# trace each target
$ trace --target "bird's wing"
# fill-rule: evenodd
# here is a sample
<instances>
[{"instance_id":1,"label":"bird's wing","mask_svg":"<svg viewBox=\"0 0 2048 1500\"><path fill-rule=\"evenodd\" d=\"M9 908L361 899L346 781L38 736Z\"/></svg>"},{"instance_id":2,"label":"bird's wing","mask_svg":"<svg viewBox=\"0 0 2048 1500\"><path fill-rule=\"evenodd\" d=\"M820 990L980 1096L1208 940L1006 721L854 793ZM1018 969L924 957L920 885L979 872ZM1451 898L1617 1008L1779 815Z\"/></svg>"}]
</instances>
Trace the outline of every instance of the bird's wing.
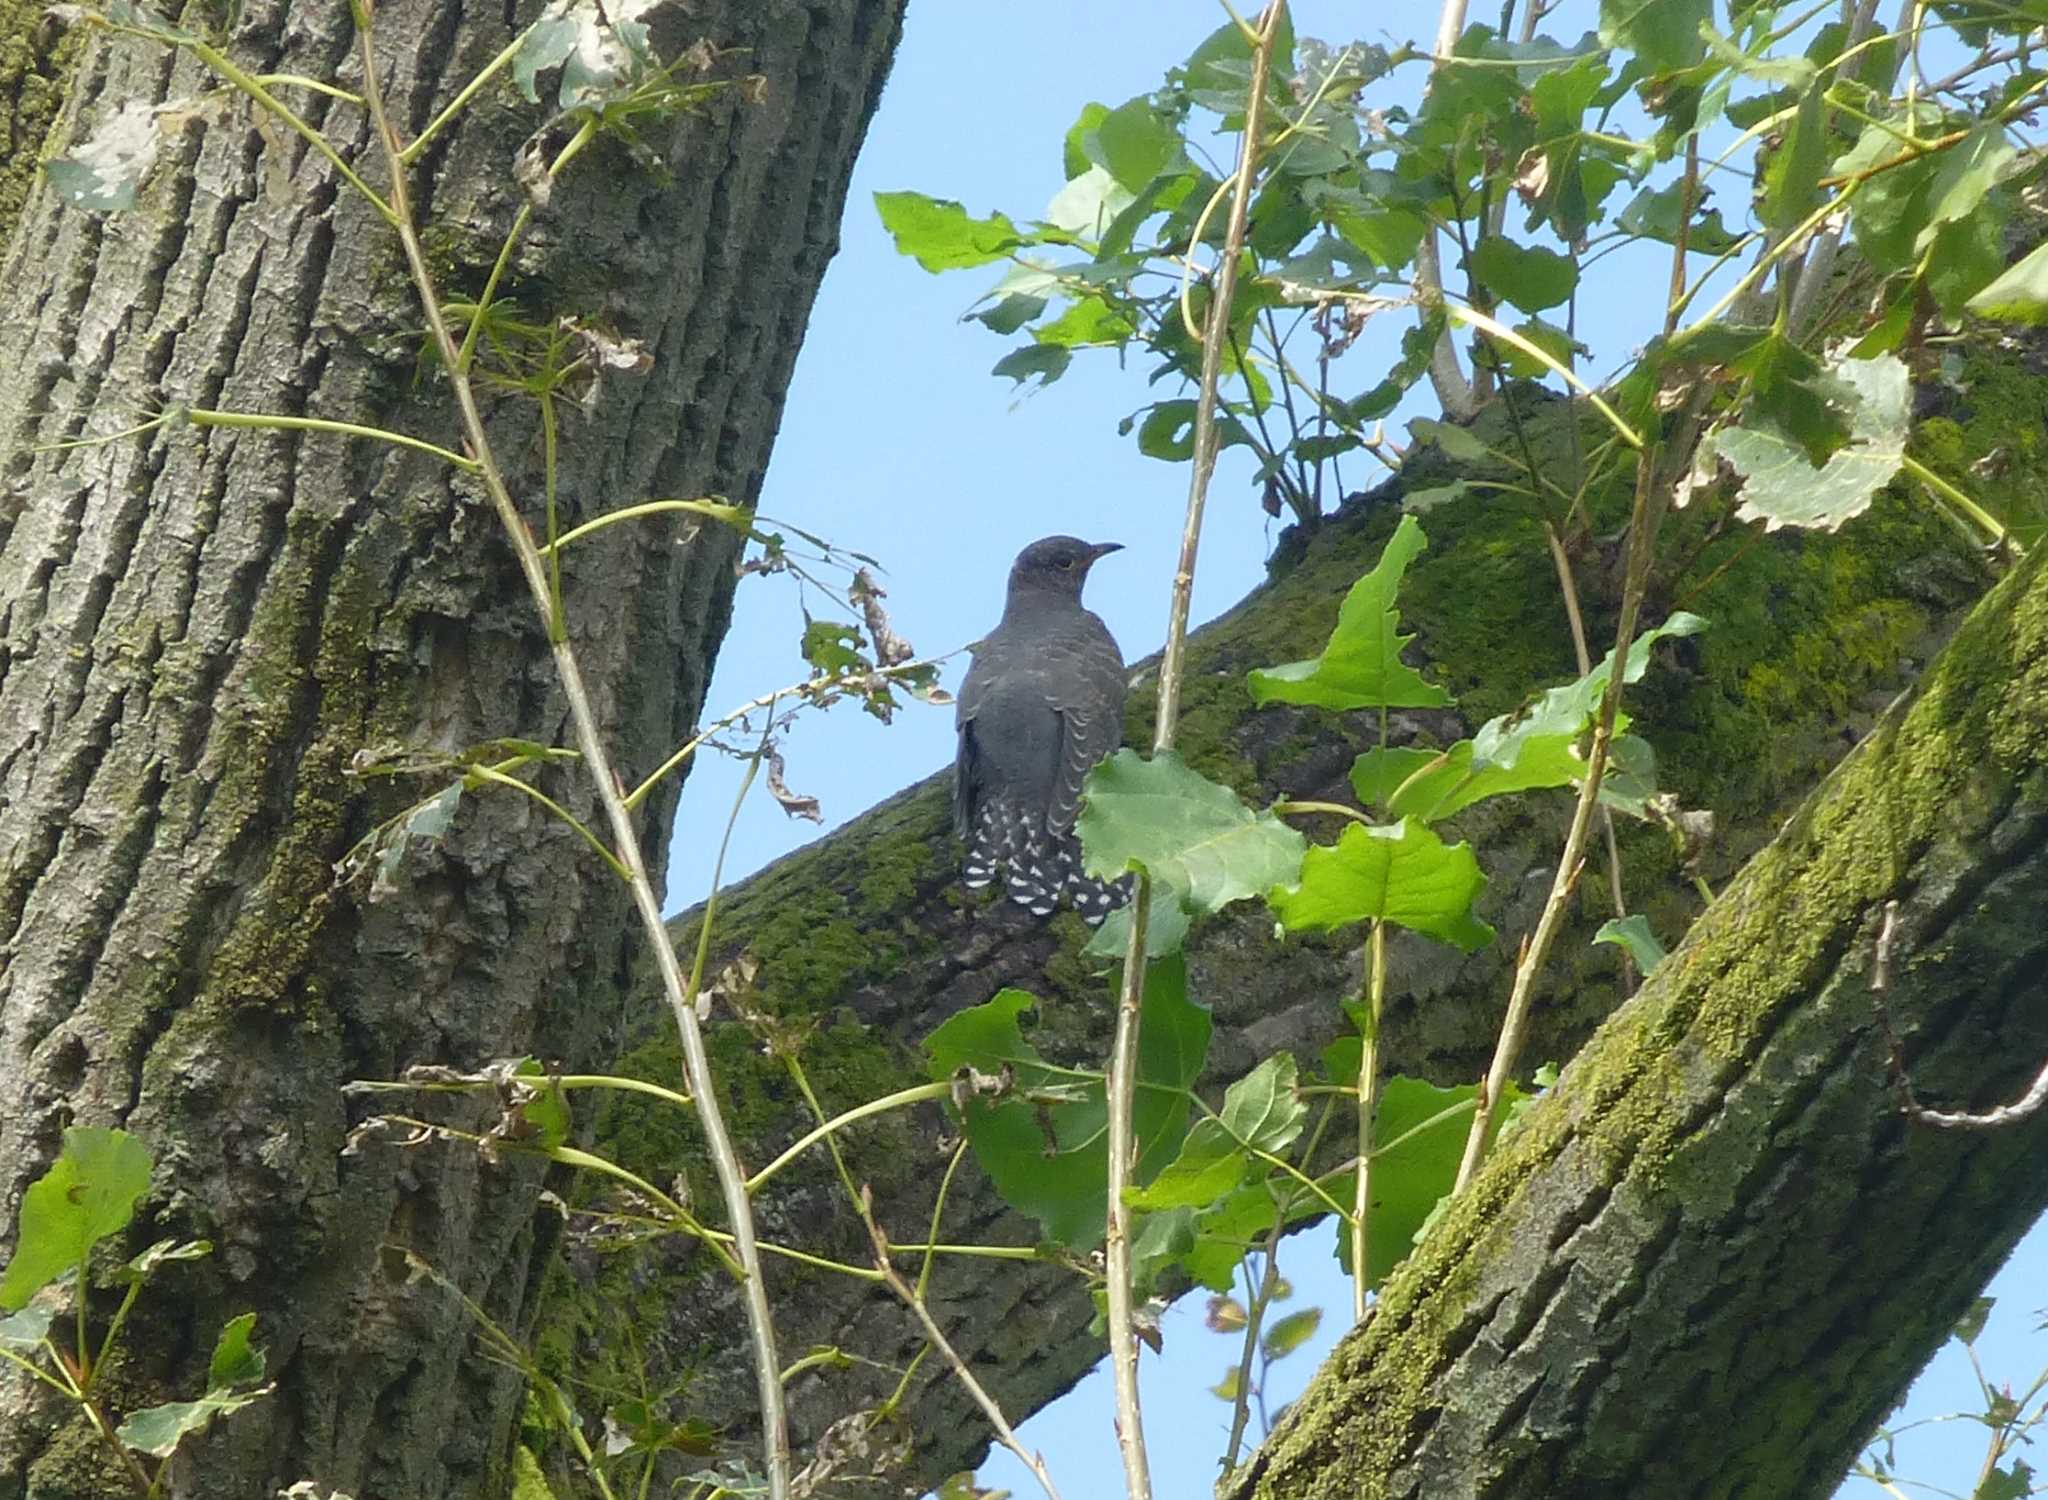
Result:
<instances>
[{"instance_id":1,"label":"bird's wing","mask_svg":"<svg viewBox=\"0 0 2048 1500\"><path fill-rule=\"evenodd\" d=\"M968 837L982 790L982 768L975 732L975 719L986 692L986 679L978 656L972 663L956 699L956 722L957 740L952 805L955 832L964 839Z\"/></svg>"},{"instance_id":2,"label":"bird's wing","mask_svg":"<svg viewBox=\"0 0 2048 1500\"><path fill-rule=\"evenodd\" d=\"M1059 715L1062 727L1060 751L1047 808L1047 828L1062 832L1072 828L1077 816L1083 784L1089 771L1122 743L1126 682L1121 660L1106 632L1097 622L1107 653L1096 643L1075 655L1073 669L1063 676L1063 688L1052 696L1052 706Z\"/></svg>"}]
</instances>

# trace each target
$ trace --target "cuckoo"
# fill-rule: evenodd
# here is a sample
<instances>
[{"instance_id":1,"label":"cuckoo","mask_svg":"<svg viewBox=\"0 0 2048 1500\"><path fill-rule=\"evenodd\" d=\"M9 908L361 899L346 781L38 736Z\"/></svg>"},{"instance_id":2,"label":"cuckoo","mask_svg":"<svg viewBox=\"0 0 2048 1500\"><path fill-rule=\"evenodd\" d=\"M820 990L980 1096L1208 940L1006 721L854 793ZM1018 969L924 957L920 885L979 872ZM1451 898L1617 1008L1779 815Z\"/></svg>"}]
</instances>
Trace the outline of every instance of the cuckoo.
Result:
<instances>
[{"instance_id":1,"label":"cuckoo","mask_svg":"<svg viewBox=\"0 0 2048 1500\"><path fill-rule=\"evenodd\" d=\"M1093 765L1120 745L1127 680L1118 646L1103 622L1080 602L1090 566L1122 544L1090 544L1064 535L1033 542L1019 554L1010 572L1005 610L994 631L973 646L973 660L958 698L954 825L966 844L962 881L974 889L1001 878L1011 900L1044 917L1065 897L1086 920L1097 923L1126 897L1126 882L1102 882L1083 873L1074 827L1084 780Z\"/></svg>"}]
</instances>

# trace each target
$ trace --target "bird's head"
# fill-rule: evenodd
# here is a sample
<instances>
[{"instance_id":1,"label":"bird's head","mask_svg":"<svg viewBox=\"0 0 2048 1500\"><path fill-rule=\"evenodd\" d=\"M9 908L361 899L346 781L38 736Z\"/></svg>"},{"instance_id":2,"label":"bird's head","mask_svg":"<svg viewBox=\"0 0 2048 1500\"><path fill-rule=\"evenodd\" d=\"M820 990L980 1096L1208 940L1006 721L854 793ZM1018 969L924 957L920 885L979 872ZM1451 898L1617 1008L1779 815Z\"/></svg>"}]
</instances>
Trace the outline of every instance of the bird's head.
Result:
<instances>
[{"instance_id":1,"label":"bird's head","mask_svg":"<svg viewBox=\"0 0 2048 1500\"><path fill-rule=\"evenodd\" d=\"M1070 536L1053 536L1033 542L1018 554L1010 574L1008 587L1012 598L1022 592L1044 592L1078 599L1088 573L1094 562L1109 553L1121 549L1122 543L1091 544Z\"/></svg>"}]
</instances>

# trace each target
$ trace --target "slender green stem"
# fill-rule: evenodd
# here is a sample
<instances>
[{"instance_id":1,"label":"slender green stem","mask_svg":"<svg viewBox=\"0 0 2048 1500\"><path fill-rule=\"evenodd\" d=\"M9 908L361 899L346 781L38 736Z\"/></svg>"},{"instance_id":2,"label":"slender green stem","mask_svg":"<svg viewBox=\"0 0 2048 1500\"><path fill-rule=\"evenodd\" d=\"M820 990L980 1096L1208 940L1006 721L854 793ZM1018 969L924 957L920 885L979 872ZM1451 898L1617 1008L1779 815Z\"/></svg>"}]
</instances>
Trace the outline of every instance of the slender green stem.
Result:
<instances>
[{"instance_id":1,"label":"slender green stem","mask_svg":"<svg viewBox=\"0 0 2048 1500\"><path fill-rule=\"evenodd\" d=\"M551 1081L565 1089L593 1088L638 1093L664 1101L686 1109L691 1107L692 1101L687 1095L650 1082L618 1075L563 1075Z\"/></svg>"},{"instance_id":2,"label":"slender green stem","mask_svg":"<svg viewBox=\"0 0 2048 1500\"><path fill-rule=\"evenodd\" d=\"M1265 1258L1258 1292L1248 1297L1247 1315L1237 1372L1231 1427L1222 1466L1226 1476L1235 1468L1249 1420L1251 1395L1251 1368L1258 1346L1258 1337L1265 1310L1269 1307L1278 1288L1277 1249L1285 1223L1285 1215L1276 1213L1276 1221L1264 1239Z\"/></svg>"},{"instance_id":3,"label":"slender green stem","mask_svg":"<svg viewBox=\"0 0 2048 1500\"><path fill-rule=\"evenodd\" d=\"M733 1260L742 1279L742 1299L750 1339L770 1500L789 1500L791 1476L789 1433L774 1332L743 1170L716 1096L709 1054L642 854L639 838L575 652L567 642L553 642L551 651L593 790L610 823L614 847L630 872L630 891L677 1030L697 1114L734 1236ZM444 368L480 478L543 621L547 618L550 593L545 568L495 460L473 389L448 326L413 220L401 143L384 105L368 0L350 0L359 42L365 102L389 166L392 202L389 210L429 331Z\"/></svg>"},{"instance_id":4,"label":"slender green stem","mask_svg":"<svg viewBox=\"0 0 2048 1500\"><path fill-rule=\"evenodd\" d=\"M483 68L471 78L443 110L400 153L400 162L409 167L433 138L459 115L492 79L512 62L529 37L533 27L527 26Z\"/></svg>"},{"instance_id":5,"label":"slender green stem","mask_svg":"<svg viewBox=\"0 0 2048 1500\"><path fill-rule=\"evenodd\" d=\"M646 502L606 513L581 524L538 548L543 555L553 554L582 538L617 524L659 514L684 513L699 515L739 528L747 527L747 514L742 508L721 500L708 498L695 500L660 500Z\"/></svg>"},{"instance_id":6,"label":"slender green stem","mask_svg":"<svg viewBox=\"0 0 2048 1500\"><path fill-rule=\"evenodd\" d=\"M1982 529L1994 545L2007 547L2016 554L2024 555L2024 550L2001 522L1954 485L1910 455L1902 456L1902 468L1944 501Z\"/></svg>"},{"instance_id":7,"label":"slender green stem","mask_svg":"<svg viewBox=\"0 0 2048 1500\"><path fill-rule=\"evenodd\" d=\"M750 1194L758 1192L768 1181L818 1141L833 1137L843 1127L910 1104L949 1097L952 1085L940 1082L910 1087L864 1103L824 1121L787 1148L783 1153L748 1180L747 1189ZM807 1081L802 1087L808 1093Z\"/></svg>"},{"instance_id":8,"label":"slender green stem","mask_svg":"<svg viewBox=\"0 0 2048 1500\"><path fill-rule=\"evenodd\" d=\"M1223 353L1246 237L1248 212L1261 153L1260 129L1275 38L1286 11L1285 0L1272 0L1262 15L1254 48L1239 161L1230 183L1231 209L1213 281L1193 432L1193 463L1178 565L1173 583L1166 640L1159 663L1154 756L1173 747L1178 719L1190 605L1208 487L1215 468L1220 438L1216 417ZM1108 1171L1105 1249L1108 1325L1118 1438L1128 1500L1152 1500L1137 1381L1138 1346L1133 1325L1130 1205L1125 1201L1136 1159L1133 1119L1151 890L1149 878L1140 872L1131 908L1130 939L1125 953L1108 1085Z\"/></svg>"},{"instance_id":9,"label":"slender green stem","mask_svg":"<svg viewBox=\"0 0 2048 1500\"><path fill-rule=\"evenodd\" d=\"M1454 320L1477 327L1492 337L1515 347L1544 365L1582 395L1608 421L1622 441L1632 448L1641 449L1644 441L1625 420L1586 382L1549 352L1520 333L1477 309L1446 299L1444 304L1447 315Z\"/></svg>"},{"instance_id":10,"label":"slender green stem","mask_svg":"<svg viewBox=\"0 0 2048 1500\"><path fill-rule=\"evenodd\" d=\"M530 224L535 208L530 196L522 205L500 248L484 287L471 312L469 325L456 358L456 368L468 373L476 344L497 289L524 232ZM551 182L596 137L596 119L586 118L546 171L547 180Z\"/></svg>"},{"instance_id":11,"label":"slender green stem","mask_svg":"<svg viewBox=\"0 0 2048 1500\"><path fill-rule=\"evenodd\" d=\"M392 205L374 191L331 146L324 136L268 91L257 77L242 70L217 49L195 38L184 43L208 66L258 104L269 111L305 140L390 224L396 227L397 219Z\"/></svg>"},{"instance_id":12,"label":"slender green stem","mask_svg":"<svg viewBox=\"0 0 2048 1500\"><path fill-rule=\"evenodd\" d=\"M331 420L258 413L247 413L182 407L181 414L197 427L315 431L376 440L433 456L467 473L479 473L477 461L423 440L390 430Z\"/></svg>"},{"instance_id":13,"label":"slender green stem","mask_svg":"<svg viewBox=\"0 0 2048 1500\"><path fill-rule=\"evenodd\" d=\"M568 635L562 587L560 553L552 546L559 534L557 493L558 489L558 433L552 390L539 394L538 403L542 423L544 512L548 545L544 551L549 576L551 603L549 626L552 638L558 642L567 641Z\"/></svg>"},{"instance_id":14,"label":"slender green stem","mask_svg":"<svg viewBox=\"0 0 2048 1500\"><path fill-rule=\"evenodd\" d=\"M268 88L283 86L304 88L361 108L363 102L360 95L327 82L307 76L287 73L253 75L256 81Z\"/></svg>"},{"instance_id":15,"label":"slender green stem","mask_svg":"<svg viewBox=\"0 0 2048 1500\"><path fill-rule=\"evenodd\" d=\"M621 880L631 882L631 872L596 836L594 832L557 803L532 785L516 777L500 773L493 767L478 765L470 768L470 774L481 780L520 791L545 808L580 836L586 843L613 871Z\"/></svg>"},{"instance_id":16,"label":"slender green stem","mask_svg":"<svg viewBox=\"0 0 2048 1500\"><path fill-rule=\"evenodd\" d=\"M1369 1255L1370 1166L1373 1154L1380 1065L1379 1034L1385 991L1384 922L1375 920L1371 928L1365 1016L1361 1028L1361 1047L1357 1094L1357 1168L1353 1207L1350 1219L1354 1323L1365 1321L1370 1282Z\"/></svg>"}]
</instances>

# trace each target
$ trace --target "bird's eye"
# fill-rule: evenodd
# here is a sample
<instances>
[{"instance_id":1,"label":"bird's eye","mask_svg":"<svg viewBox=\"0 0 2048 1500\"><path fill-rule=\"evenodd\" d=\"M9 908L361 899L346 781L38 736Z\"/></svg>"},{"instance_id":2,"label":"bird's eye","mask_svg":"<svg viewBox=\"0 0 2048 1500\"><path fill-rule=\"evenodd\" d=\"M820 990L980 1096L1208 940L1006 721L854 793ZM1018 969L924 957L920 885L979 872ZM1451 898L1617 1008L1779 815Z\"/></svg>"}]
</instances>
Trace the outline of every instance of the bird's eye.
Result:
<instances>
[{"instance_id":1,"label":"bird's eye","mask_svg":"<svg viewBox=\"0 0 2048 1500\"><path fill-rule=\"evenodd\" d=\"M1069 555L1061 556L1057 561L1057 566L1063 570L1071 570L1075 565L1075 560L1073 556Z\"/></svg>"}]
</instances>

